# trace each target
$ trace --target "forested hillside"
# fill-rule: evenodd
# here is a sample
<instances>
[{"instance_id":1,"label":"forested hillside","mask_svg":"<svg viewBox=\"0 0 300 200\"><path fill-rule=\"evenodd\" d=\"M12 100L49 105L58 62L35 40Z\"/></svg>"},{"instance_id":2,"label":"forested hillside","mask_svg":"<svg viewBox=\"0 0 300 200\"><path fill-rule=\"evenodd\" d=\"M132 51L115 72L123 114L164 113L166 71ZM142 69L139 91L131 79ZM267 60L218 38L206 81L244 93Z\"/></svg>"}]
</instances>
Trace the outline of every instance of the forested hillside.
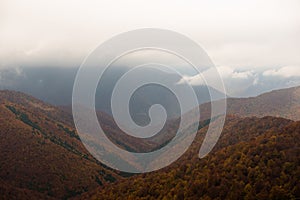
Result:
<instances>
[{"instance_id":1,"label":"forested hillside","mask_svg":"<svg viewBox=\"0 0 300 200\"><path fill-rule=\"evenodd\" d=\"M143 174L129 178L108 186L83 195L82 199L88 198L93 199L292 199L300 197L300 185L299 181L300 173L300 122L294 122L281 118L267 117L261 118L246 118L244 119L230 116L227 120L222 136L214 150L205 158L199 159L197 154L206 129L200 130L195 141L187 153L175 163L168 167L153 173Z\"/></svg>"},{"instance_id":2,"label":"forested hillside","mask_svg":"<svg viewBox=\"0 0 300 200\"><path fill-rule=\"evenodd\" d=\"M71 116L67 113L24 94L15 92L5 91L1 91L0 94L0 182L0 191L1 199L21 199L68 198L115 181L122 176L110 170L91 156L84 147L72 125Z\"/></svg>"}]
</instances>

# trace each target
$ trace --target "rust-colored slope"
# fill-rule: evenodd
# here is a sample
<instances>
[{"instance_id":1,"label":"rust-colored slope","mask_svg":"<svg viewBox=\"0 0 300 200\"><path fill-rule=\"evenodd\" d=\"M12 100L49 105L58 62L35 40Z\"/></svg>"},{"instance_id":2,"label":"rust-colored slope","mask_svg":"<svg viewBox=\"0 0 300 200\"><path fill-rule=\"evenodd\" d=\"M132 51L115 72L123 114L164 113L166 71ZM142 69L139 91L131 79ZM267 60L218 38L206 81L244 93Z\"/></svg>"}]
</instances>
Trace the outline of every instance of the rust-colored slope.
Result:
<instances>
[{"instance_id":1,"label":"rust-colored slope","mask_svg":"<svg viewBox=\"0 0 300 200\"><path fill-rule=\"evenodd\" d=\"M69 115L58 109L26 95L19 93L7 91L2 91L0 94L0 183L4 189L3 182L11 188L18 188L22 190L31 191L46 196L58 198L64 198L74 196L92 189L106 184L121 177L112 171L106 168L94 159L86 150L83 146L77 134L72 127ZM13 198L15 193L11 193Z\"/></svg>"},{"instance_id":2,"label":"rust-colored slope","mask_svg":"<svg viewBox=\"0 0 300 200\"><path fill-rule=\"evenodd\" d=\"M223 133L217 145L211 153L205 158L200 160L197 155L206 128L200 130L195 141L189 150L177 162L166 168L153 173L143 174L120 181L107 187L83 194L82 199L288 199L300 197L300 186L299 182L300 172L299 162L300 164L300 122L294 122L286 119L270 117L258 118L253 117L243 119L235 117L228 117Z\"/></svg>"}]
</instances>

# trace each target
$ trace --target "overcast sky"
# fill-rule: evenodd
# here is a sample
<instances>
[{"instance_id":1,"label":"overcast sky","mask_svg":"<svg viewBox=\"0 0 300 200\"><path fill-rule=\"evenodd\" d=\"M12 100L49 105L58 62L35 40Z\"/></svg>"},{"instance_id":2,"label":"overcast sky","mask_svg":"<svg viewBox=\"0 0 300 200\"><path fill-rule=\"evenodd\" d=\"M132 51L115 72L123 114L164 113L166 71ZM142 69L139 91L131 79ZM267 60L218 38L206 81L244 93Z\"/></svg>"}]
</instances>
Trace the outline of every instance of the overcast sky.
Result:
<instances>
[{"instance_id":1,"label":"overcast sky","mask_svg":"<svg viewBox=\"0 0 300 200\"><path fill-rule=\"evenodd\" d=\"M231 78L243 78L251 76L258 72L265 76L300 77L299 69L300 63L300 0L257 0L251 1L229 0L212 0L208 1L192 0L187 1L177 0L155 0L147 1L135 0L117 1L113 0L101 1L56 1L30 0L24 1L0 0L0 68L17 68L27 66L43 67L48 66L55 66L78 67L85 57L97 46L114 35L134 29L148 27L169 29L182 33L200 44L206 51L221 72Z\"/></svg>"}]
</instances>

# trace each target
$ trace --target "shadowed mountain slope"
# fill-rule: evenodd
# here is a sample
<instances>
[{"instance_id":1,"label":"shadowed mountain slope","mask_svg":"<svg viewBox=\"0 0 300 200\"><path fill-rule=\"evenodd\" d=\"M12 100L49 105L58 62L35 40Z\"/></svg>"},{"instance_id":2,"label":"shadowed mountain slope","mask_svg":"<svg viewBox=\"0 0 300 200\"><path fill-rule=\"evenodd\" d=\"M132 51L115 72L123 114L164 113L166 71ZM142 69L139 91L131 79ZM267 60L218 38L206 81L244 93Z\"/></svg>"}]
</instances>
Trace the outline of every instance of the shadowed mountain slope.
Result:
<instances>
[{"instance_id":1,"label":"shadowed mountain slope","mask_svg":"<svg viewBox=\"0 0 300 200\"><path fill-rule=\"evenodd\" d=\"M106 184L122 177L105 167L91 156L84 147L77 134L73 129L71 116L67 113L24 94L18 92L4 91L0 91L0 181L2 196L8 195L11 200L14 196L19 199L31 196L37 198L44 197L67 198ZM9 192L15 187L16 192Z\"/></svg>"}]
</instances>

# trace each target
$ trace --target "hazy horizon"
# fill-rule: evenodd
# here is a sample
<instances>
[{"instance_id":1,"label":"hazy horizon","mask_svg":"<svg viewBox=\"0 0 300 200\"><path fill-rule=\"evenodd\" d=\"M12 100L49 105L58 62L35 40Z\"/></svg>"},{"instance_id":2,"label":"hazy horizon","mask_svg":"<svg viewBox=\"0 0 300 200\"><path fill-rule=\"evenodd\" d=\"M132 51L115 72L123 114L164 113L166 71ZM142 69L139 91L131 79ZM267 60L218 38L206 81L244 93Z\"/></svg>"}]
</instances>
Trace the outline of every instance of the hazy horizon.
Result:
<instances>
[{"instance_id":1,"label":"hazy horizon","mask_svg":"<svg viewBox=\"0 0 300 200\"><path fill-rule=\"evenodd\" d=\"M149 27L168 29L184 34L202 46L215 64L224 81L226 90L229 96L240 97L255 96L267 91L300 85L300 37L300 16L298 10L300 6L300 2L295 0L281 1L260 1L242 2L234 0L226 1L211 1L207 2L193 1L186 3L179 1L153 1L149 3L132 0L124 2L104 1L90 1L85 3L78 1L59 1L43 2L33 0L25 2L11 1L1 1L0 6L0 86L4 89L12 88L18 90L29 82L38 86L46 82L43 72L61 68L64 74L70 67L70 74L65 74L66 81L74 76L74 70L78 68L86 57L101 43L115 35L134 29ZM143 52L123 58L119 66L133 66L139 62L156 58L164 59L177 64L178 68L183 64L178 59L169 55L150 52ZM199 76L186 75L186 80L193 85L202 85L203 82ZM64 78L52 76L51 80L55 82ZM209 71L202 72L213 79L213 74ZM35 79L31 80L25 78L32 77L34 73ZM60 77L60 72L50 72L56 74Z\"/></svg>"}]
</instances>

